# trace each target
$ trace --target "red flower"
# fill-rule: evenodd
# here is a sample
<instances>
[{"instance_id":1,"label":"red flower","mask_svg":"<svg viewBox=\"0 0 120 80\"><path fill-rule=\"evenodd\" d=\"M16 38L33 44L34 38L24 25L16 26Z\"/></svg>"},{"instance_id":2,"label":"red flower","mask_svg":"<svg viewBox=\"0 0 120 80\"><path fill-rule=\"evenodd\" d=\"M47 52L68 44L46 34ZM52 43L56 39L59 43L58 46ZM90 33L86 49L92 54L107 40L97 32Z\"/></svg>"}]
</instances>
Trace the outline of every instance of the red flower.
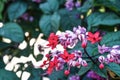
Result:
<instances>
[{"instance_id":1,"label":"red flower","mask_svg":"<svg viewBox=\"0 0 120 80\"><path fill-rule=\"evenodd\" d=\"M64 59L65 61L66 62L67 62L72 59L74 58L74 54L67 54L69 53L65 50L64 49L64 54L60 54L60 57Z\"/></svg>"},{"instance_id":2,"label":"red flower","mask_svg":"<svg viewBox=\"0 0 120 80\"><path fill-rule=\"evenodd\" d=\"M102 38L101 36L100 38L100 32L97 32L94 34L90 32L88 32L88 36L87 40L91 41L92 45L93 44L100 41Z\"/></svg>"},{"instance_id":3,"label":"red flower","mask_svg":"<svg viewBox=\"0 0 120 80\"><path fill-rule=\"evenodd\" d=\"M58 36L53 33L51 33L48 39L49 42L50 43L46 45L52 47L52 49L54 49L58 43Z\"/></svg>"},{"instance_id":4,"label":"red flower","mask_svg":"<svg viewBox=\"0 0 120 80\"><path fill-rule=\"evenodd\" d=\"M58 62L57 57L55 57L53 61L50 61L49 66L47 72L49 74L51 74L54 68L59 66L58 65L59 60Z\"/></svg>"}]
</instances>

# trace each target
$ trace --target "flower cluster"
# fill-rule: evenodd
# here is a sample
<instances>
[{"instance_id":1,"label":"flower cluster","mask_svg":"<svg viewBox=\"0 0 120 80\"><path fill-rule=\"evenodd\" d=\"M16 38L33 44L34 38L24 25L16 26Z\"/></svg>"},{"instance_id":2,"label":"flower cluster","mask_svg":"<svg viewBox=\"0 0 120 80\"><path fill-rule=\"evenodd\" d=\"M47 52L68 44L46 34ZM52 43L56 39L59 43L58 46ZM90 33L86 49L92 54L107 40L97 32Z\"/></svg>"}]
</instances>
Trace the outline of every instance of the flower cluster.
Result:
<instances>
[{"instance_id":1,"label":"flower cluster","mask_svg":"<svg viewBox=\"0 0 120 80\"><path fill-rule=\"evenodd\" d=\"M118 64L120 64L120 46L118 45L116 45L112 47L108 47L104 45L100 46L99 44L98 46L98 50L100 54L107 54L107 56L106 57L102 56L99 56L99 61L101 64L100 63L100 68L104 68L104 63L109 64L107 63L114 62Z\"/></svg>"},{"instance_id":2,"label":"flower cluster","mask_svg":"<svg viewBox=\"0 0 120 80\"><path fill-rule=\"evenodd\" d=\"M100 41L103 38L100 36L100 32L90 33L92 32L87 32L85 28L80 26L76 27L75 28L74 26L73 31L68 30L64 32L60 32L62 33L56 35L55 33L51 33L48 39L49 44L48 42L47 46L51 47L51 49L50 53L46 55L47 59L47 60L42 63L44 64L40 66L42 67L49 64L48 68L46 72L48 73L46 74L51 74L54 69L56 70L60 70L64 68L65 65L69 66L68 67L64 72L65 75L69 75L70 73L70 69L71 67L75 67L84 66L84 67L88 66L87 61L82 58L82 56L84 52L83 52L79 50L75 50L71 52L68 52L67 49L70 48L74 48L75 45L79 42L81 42L81 46L84 50L87 46L87 42L89 41L93 44ZM61 50L58 48L56 47L58 46L60 45L64 48Z\"/></svg>"},{"instance_id":3,"label":"flower cluster","mask_svg":"<svg viewBox=\"0 0 120 80\"><path fill-rule=\"evenodd\" d=\"M73 1L75 0L67 0L65 4L66 9L71 11L71 9L72 11L75 5L76 8L80 7L81 3L79 0L75 2Z\"/></svg>"}]
</instances>

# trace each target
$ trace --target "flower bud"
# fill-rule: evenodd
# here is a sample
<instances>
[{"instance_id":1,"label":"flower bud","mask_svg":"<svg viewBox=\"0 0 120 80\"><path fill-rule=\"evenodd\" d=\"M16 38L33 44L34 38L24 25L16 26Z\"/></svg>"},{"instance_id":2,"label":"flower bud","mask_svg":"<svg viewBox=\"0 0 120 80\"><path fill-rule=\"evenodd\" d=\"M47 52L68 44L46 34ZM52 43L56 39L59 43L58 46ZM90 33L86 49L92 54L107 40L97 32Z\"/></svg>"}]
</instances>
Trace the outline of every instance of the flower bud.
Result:
<instances>
[{"instance_id":1,"label":"flower bud","mask_svg":"<svg viewBox=\"0 0 120 80\"><path fill-rule=\"evenodd\" d=\"M82 60L82 66L87 67L88 65L86 61L84 60Z\"/></svg>"},{"instance_id":2,"label":"flower bud","mask_svg":"<svg viewBox=\"0 0 120 80\"><path fill-rule=\"evenodd\" d=\"M65 70L64 73L67 77L70 73L70 71L69 70Z\"/></svg>"},{"instance_id":3,"label":"flower bud","mask_svg":"<svg viewBox=\"0 0 120 80\"><path fill-rule=\"evenodd\" d=\"M100 69L103 69L104 68L104 64L102 62L99 66Z\"/></svg>"},{"instance_id":4,"label":"flower bud","mask_svg":"<svg viewBox=\"0 0 120 80\"><path fill-rule=\"evenodd\" d=\"M98 60L100 61L98 62L104 63L105 61L105 57L103 56L99 56Z\"/></svg>"},{"instance_id":5,"label":"flower bud","mask_svg":"<svg viewBox=\"0 0 120 80\"><path fill-rule=\"evenodd\" d=\"M81 48L86 48L87 44L87 40L83 40L81 46L83 47Z\"/></svg>"},{"instance_id":6,"label":"flower bud","mask_svg":"<svg viewBox=\"0 0 120 80\"><path fill-rule=\"evenodd\" d=\"M113 62L114 60L114 59L113 55L108 54L107 57L110 62Z\"/></svg>"}]
</instances>

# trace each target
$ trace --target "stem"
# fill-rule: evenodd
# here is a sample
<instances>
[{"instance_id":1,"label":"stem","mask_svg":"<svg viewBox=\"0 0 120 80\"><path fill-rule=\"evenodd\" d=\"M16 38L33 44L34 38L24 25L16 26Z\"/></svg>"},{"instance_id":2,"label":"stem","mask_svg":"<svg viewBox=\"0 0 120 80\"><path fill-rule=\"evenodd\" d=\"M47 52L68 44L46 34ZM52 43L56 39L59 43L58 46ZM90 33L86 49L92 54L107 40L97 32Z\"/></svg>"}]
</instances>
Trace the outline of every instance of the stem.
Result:
<instances>
[{"instance_id":1,"label":"stem","mask_svg":"<svg viewBox=\"0 0 120 80\"><path fill-rule=\"evenodd\" d=\"M101 54L97 54L93 56L89 56L93 58ZM90 58L88 57L81 57L84 58Z\"/></svg>"},{"instance_id":2,"label":"stem","mask_svg":"<svg viewBox=\"0 0 120 80\"><path fill-rule=\"evenodd\" d=\"M101 72L104 73L99 67L99 66L92 58L87 52L85 48L84 47L84 51L88 57L89 59L90 57L90 59L98 68L98 70L99 68ZM106 79L109 80L109 77Z\"/></svg>"},{"instance_id":3,"label":"stem","mask_svg":"<svg viewBox=\"0 0 120 80\"><path fill-rule=\"evenodd\" d=\"M87 52L85 48L84 47L84 51L88 57L88 59L89 57L91 61L95 64L97 63L92 59L92 58Z\"/></svg>"}]
</instances>

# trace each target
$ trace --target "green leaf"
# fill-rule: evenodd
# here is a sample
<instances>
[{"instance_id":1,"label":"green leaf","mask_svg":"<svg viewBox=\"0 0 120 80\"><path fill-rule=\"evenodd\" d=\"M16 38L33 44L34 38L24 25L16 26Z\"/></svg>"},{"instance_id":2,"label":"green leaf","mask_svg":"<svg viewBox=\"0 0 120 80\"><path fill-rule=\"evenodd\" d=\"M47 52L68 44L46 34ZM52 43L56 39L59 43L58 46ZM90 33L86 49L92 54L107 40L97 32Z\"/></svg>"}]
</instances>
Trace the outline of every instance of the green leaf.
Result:
<instances>
[{"instance_id":1,"label":"green leaf","mask_svg":"<svg viewBox=\"0 0 120 80\"><path fill-rule=\"evenodd\" d=\"M31 75L28 80L42 80L42 75L41 75L43 72L43 70L41 69L29 68L31 69L27 71L30 71Z\"/></svg>"},{"instance_id":2,"label":"green leaf","mask_svg":"<svg viewBox=\"0 0 120 80\"><path fill-rule=\"evenodd\" d=\"M17 23L11 23L13 22L9 23L3 24L5 25L1 28L0 29L0 36L2 36L10 39L15 42L22 42L24 39L24 34L21 28Z\"/></svg>"},{"instance_id":3,"label":"green leaf","mask_svg":"<svg viewBox=\"0 0 120 80\"><path fill-rule=\"evenodd\" d=\"M4 8L4 3L2 2L0 2L0 21L2 18L2 12Z\"/></svg>"},{"instance_id":4,"label":"green leaf","mask_svg":"<svg viewBox=\"0 0 120 80\"><path fill-rule=\"evenodd\" d=\"M0 80L20 80L14 72L5 70L6 69L0 69Z\"/></svg>"},{"instance_id":5,"label":"green leaf","mask_svg":"<svg viewBox=\"0 0 120 80\"><path fill-rule=\"evenodd\" d=\"M0 47L0 51L1 50L10 46L11 44L6 43L2 42L0 42L0 45L3 47Z\"/></svg>"},{"instance_id":6,"label":"green leaf","mask_svg":"<svg viewBox=\"0 0 120 80\"><path fill-rule=\"evenodd\" d=\"M57 31L60 25L60 18L59 14L55 12L51 17L51 24L55 30L56 33L56 29Z\"/></svg>"},{"instance_id":7,"label":"green leaf","mask_svg":"<svg viewBox=\"0 0 120 80\"><path fill-rule=\"evenodd\" d=\"M59 4L58 0L48 0L48 3L52 12L53 11L56 12L54 11L58 10L59 6Z\"/></svg>"},{"instance_id":8,"label":"green leaf","mask_svg":"<svg viewBox=\"0 0 120 80\"><path fill-rule=\"evenodd\" d=\"M110 13L105 12L107 13L102 13L94 12L96 13L92 13L89 17L88 15L87 21L88 25L88 30L89 30L93 27L95 27L101 25L105 25L110 26L118 24L120 24L120 16L119 18L116 14L112 13L108 12Z\"/></svg>"},{"instance_id":9,"label":"green leaf","mask_svg":"<svg viewBox=\"0 0 120 80\"><path fill-rule=\"evenodd\" d=\"M59 2L56 0L47 0L47 2L40 4L39 8L45 13L48 14L52 12L58 11L57 10L59 7Z\"/></svg>"},{"instance_id":10,"label":"green leaf","mask_svg":"<svg viewBox=\"0 0 120 80\"><path fill-rule=\"evenodd\" d=\"M110 45L114 44L114 40L115 42L116 40L117 44L120 39L120 34L119 36L120 32L120 31L116 32L112 32L108 33L104 36L103 37L101 43L101 44L105 44Z\"/></svg>"},{"instance_id":11,"label":"green leaf","mask_svg":"<svg viewBox=\"0 0 120 80\"><path fill-rule=\"evenodd\" d=\"M6 65L5 64L2 58L0 60L0 69L5 68Z\"/></svg>"},{"instance_id":12,"label":"green leaf","mask_svg":"<svg viewBox=\"0 0 120 80\"><path fill-rule=\"evenodd\" d=\"M48 14L51 12L49 4L47 2L45 3L40 4L39 8L45 13Z\"/></svg>"},{"instance_id":13,"label":"green leaf","mask_svg":"<svg viewBox=\"0 0 120 80\"><path fill-rule=\"evenodd\" d=\"M94 67L93 65L92 70L96 72L99 76L106 78L107 76L107 71L104 69L100 69L98 65L96 66L94 63Z\"/></svg>"},{"instance_id":14,"label":"green leaf","mask_svg":"<svg viewBox=\"0 0 120 80\"><path fill-rule=\"evenodd\" d=\"M18 2L13 2L8 8L8 16L11 21L12 21L17 18L21 16L27 9L27 4L26 3L21 1L16 1Z\"/></svg>"},{"instance_id":15,"label":"green leaf","mask_svg":"<svg viewBox=\"0 0 120 80\"><path fill-rule=\"evenodd\" d=\"M56 71L55 70L52 72L53 73L49 75L50 80L63 80L64 78L64 70Z\"/></svg>"},{"instance_id":16,"label":"green leaf","mask_svg":"<svg viewBox=\"0 0 120 80\"><path fill-rule=\"evenodd\" d=\"M0 13L1 13L4 7L4 3L2 2L0 2Z\"/></svg>"},{"instance_id":17,"label":"green leaf","mask_svg":"<svg viewBox=\"0 0 120 80\"><path fill-rule=\"evenodd\" d=\"M43 56L42 54L38 54L36 58L34 58L38 61L42 60Z\"/></svg>"},{"instance_id":18,"label":"green leaf","mask_svg":"<svg viewBox=\"0 0 120 80\"><path fill-rule=\"evenodd\" d=\"M108 1L102 0L95 0L95 6L104 6L112 10L117 12L120 11L120 1L118 0L106 0Z\"/></svg>"},{"instance_id":19,"label":"green leaf","mask_svg":"<svg viewBox=\"0 0 120 80\"><path fill-rule=\"evenodd\" d=\"M83 66L80 68L78 73L80 76L84 74L89 70L90 70L93 64L92 63L88 63L88 66L87 67L83 67Z\"/></svg>"},{"instance_id":20,"label":"green leaf","mask_svg":"<svg viewBox=\"0 0 120 80\"><path fill-rule=\"evenodd\" d=\"M51 19L51 15L43 15L40 20L39 23L40 28L42 31L46 36L50 34L51 31L53 31L51 27L51 22L50 24Z\"/></svg>"},{"instance_id":21,"label":"green leaf","mask_svg":"<svg viewBox=\"0 0 120 80\"><path fill-rule=\"evenodd\" d=\"M82 13L87 12L93 5L94 0L88 0L84 2L83 6L82 6L79 8L77 10Z\"/></svg>"},{"instance_id":22,"label":"green leaf","mask_svg":"<svg viewBox=\"0 0 120 80\"><path fill-rule=\"evenodd\" d=\"M58 30L60 21L60 16L56 13L52 14L54 15L43 15L41 19L40 20L39 24L40 28L45 35L47 36L52 32L56 32Z\"/></svg>"},{"instance_id":23,"label":"green leaf","mask_svg":"<svg viewBox=\"0 0 120 80\"><path fill-rule=\"evenodd\" d=\"M120 65L119 65L115 63L111 63L107 65L108 70L109 69L119 76L120 76Z\"/></svg>"},{"instance_id":24,"label":"green leaf","mask_svg":"<svg viewBox=\"0 0 120 80\"><path fill-rule=\"evenodd\" d=\"M65 9L61 9L60 8L59 13L61 17L60 23L61 27L61 28L63 31L68 30L72 30L73 28L74 27L80 25L81 25L81 19L79 17L79 12L75 10L69 11Z\"/></svg>"}]
</instances>

